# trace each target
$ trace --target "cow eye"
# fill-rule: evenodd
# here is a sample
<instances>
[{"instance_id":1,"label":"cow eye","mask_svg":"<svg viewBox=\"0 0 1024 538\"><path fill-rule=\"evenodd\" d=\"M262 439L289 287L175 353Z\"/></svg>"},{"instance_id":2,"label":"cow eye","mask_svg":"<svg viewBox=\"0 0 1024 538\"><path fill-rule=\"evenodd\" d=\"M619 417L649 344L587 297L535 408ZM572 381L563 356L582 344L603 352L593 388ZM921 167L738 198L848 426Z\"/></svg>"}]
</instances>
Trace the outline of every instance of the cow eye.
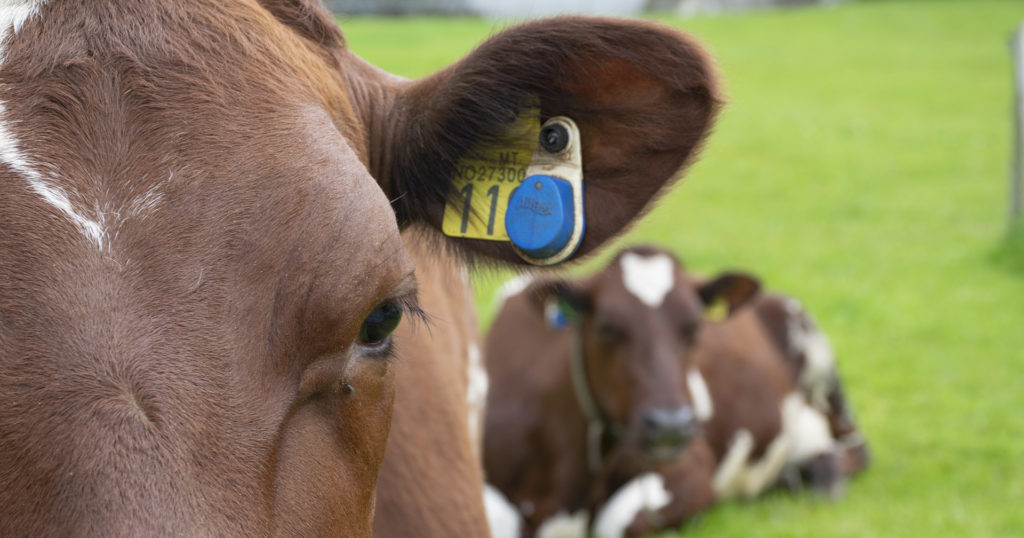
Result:
<instances>
[{"instance_id":1,"label":"cow eye","mask_svg":"<svg viewBox=\"0 0 1024 538\"><path fill-rule=\"evenodd\" d=\"M622 329L613 325L607 324L600 324L597 329L597 334L602 342L607 345L619 345L625 343L628 339L627 333Z\"/></svg>"},{"instance_id":2,"label":"cow eye","mask_svg":"<svg viewBox=\"0 0 1024 538\"><path fill-rule=\"evenodd\" d=\"M696 340L700 327L699 323L690 323L682 326L680 330L680 335L683 340L687 342L691 342Z\"/></svg>"},{"instance_id":3,"label":"cow eye","mask_svg":"<svg viewBox=\"0 0 1024 538\"><path fill-rule=\"evenodd\" d=\"M388 302L377 306L365 319L359 331L358 340L359 344L372 347L378 346L386 341L402 319L402 307L392 302Z\"/></svg>"}]
</instances>

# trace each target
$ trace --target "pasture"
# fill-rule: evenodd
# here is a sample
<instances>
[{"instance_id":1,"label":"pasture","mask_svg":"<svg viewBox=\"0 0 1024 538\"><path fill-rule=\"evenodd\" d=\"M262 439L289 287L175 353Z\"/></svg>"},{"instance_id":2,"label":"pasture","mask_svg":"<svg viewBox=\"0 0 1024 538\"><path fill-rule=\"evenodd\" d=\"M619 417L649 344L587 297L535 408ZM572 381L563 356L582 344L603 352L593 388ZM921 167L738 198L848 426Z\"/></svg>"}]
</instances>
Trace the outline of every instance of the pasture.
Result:
<instances>
[{"instance_id":1,"label":"pasture","mask_svg":"<svg viewBox=\"0 0 1024 538\"><path fill-rule=\"evenodd\" d=\"M1007 233L1007 184L1011 139L1011 85L1007 35L1024 17L1024 3L968 1L849 3L832 7L662 20L699 36L716 58L730 99L704 151L685 179L624 237L582 268L602 262L620 245L649 241L676 251L694 271L707 273L725 268L746 268L761 276L765 286L801 297L832 339L855 411L873 450L873 464L837 502L779 493L754 502L722 504L686 529L686 536L1018 536L1024 533L1024 265L1024 228ZM411 78L428 74L461 56L502 24L471 18L341 18L350 48L379 67ZM475 276L482 323L490 319L492 291L507 274L481 273Z\"/></svg>"}]
</instances>

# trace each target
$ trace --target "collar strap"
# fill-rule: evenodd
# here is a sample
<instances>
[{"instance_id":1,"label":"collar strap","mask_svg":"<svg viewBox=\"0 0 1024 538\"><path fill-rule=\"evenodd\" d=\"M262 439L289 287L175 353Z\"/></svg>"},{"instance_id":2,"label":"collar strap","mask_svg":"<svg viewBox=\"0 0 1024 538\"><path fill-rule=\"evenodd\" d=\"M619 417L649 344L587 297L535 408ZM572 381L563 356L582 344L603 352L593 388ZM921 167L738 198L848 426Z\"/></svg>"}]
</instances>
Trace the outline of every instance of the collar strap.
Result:
<instances>
[{"instance_id":1,"label":"collar strap","mask_svg":"<svg viewBox=\"0 0 1024 538\"><path fill-rule=\"evenodd\" d=\"M570 364L571 378L574 396L587 422L587 460L589 469L594 473L599 472L603 458L602 442L605 432L617 439L622 436L623 428L610 420L602 413L598 404L592 393L586 370L582 348L582 339L578 330L573 330L570 358Z\"/></svg>"}]
</instances>

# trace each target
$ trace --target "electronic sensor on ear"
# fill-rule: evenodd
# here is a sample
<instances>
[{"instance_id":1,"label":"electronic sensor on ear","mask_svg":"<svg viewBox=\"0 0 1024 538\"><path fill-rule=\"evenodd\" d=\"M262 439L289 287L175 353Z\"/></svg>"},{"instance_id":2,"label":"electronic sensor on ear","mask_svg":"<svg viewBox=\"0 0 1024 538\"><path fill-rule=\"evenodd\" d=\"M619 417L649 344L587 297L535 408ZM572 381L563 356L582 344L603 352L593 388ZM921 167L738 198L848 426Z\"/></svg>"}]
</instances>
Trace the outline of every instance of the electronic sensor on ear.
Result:
<instances>
[{"instance_id":1,"label":"electronic sensor on ear","mask_svg":"<svg viewBox=\"0 0 1024 538\"><path fill-rule=\"evenodd\" d=\"M580 136L577 125L568 117L558 116L550 119L541 127L539 139L524 180L512 193L505 214L505 225L508 236L518 254L525 260L536 265L552 265L565 260L573 254L582 240L585 225L583 210L583 192Z\"/></svg>"}]
</instances>

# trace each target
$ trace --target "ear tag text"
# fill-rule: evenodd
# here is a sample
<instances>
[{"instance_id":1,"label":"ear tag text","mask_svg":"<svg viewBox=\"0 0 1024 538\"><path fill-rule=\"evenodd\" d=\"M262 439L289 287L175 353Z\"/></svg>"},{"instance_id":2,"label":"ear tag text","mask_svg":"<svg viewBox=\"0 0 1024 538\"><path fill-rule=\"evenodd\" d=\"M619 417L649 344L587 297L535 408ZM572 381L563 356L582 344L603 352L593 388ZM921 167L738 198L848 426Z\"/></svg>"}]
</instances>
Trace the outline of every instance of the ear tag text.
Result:
<instances>
[{"instance_id":1,"label":"ear tag text","mask_svg":"<svg viewBox=\"0 0 1024 538\"><path fill-rule=\"evenodd\" d=\"M442 223L442 233L451 237L509 242L505 227L505 216L511 194L525 178L537 141L540 129L539 110L535 108L528 108L510 125L502 138L493 145L475 149L458 162L451 187L456 195L445 207Z\"/></svg>"},{"instance_id":2,"label":"ear tag text","mask_svg":"<svg viewBox=\"0 0 1024 538\"><path fill-rule=\"evenodd\" d=\"M573 254L582 240L584 229L581 141L578 127L570 118L562 116L552 118L540 126L538 108L530 108L523 112L495 145L478 149L468 154L457 165L451 186L456 195L445 207L441 230L450 237L467 238L509 242L522 259L534 265L553 265L565 260Z\"/></svg>"}]
</instances>

